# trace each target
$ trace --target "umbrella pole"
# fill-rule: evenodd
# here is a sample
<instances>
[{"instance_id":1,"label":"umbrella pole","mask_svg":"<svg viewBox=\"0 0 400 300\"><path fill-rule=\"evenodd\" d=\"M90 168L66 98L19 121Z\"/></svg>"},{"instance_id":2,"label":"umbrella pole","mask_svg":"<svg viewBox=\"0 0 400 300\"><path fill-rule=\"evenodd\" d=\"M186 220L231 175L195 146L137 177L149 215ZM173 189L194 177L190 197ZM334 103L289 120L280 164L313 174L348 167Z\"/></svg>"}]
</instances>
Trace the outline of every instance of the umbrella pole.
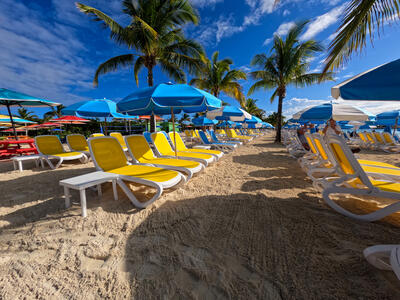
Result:
<instances>
[{"instance_id":1,"label":"umbrella pole","mask_svg":"<svg viewBox=\"0 0 400 300\"><path fill-rule=\"evenodd\" d=\"M10 118L11 123L13 130L14 135L16 140L18 140L17 134L16 131L15 125L12 114L11 113L10 106L7 102L7 108Z\"/></svg>"},{"instance_id":2,"label":"umbrella pole","mask_svg":"<svg viewBox=\"0 0 400 300\"><path fill-rule=\"evenodd\" d=\"M171 108L172 121L173 125L174 138L174 142L175 156L177 156L177 149L176 142L176 138L175 133L176 135L175 128L175 119L174 115L173 108Z\"/></svg>"}]
</instances>

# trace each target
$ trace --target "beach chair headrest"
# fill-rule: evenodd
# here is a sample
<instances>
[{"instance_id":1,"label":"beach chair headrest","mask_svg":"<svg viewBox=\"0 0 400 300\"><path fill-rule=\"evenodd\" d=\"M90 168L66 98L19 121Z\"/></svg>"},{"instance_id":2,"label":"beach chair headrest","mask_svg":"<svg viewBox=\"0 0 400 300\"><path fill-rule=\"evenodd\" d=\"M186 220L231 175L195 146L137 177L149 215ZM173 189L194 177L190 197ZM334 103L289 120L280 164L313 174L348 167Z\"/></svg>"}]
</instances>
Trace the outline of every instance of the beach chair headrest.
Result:
<instances>
[{"instance_id":1,"label":"beach chair headrest","mask_svg":"<svg viewBox=\"0 0 400 300\"><path fill-rule=\"evenodd\" d=\"M155 146L161 155L169 155L173 150L167 139L163 133L157 132L159 133L152 133L151 136L152 141Z\"/></svg>"},{"instance_id":2,"label":"beach chair headrest","mask_svg":"<svg viewBox=\"0 0 400 300\"><path fill-rule=\"evenodd\" d=\"M111 135L109 136L115 137L120 143L123 147L126 147L126 144L124 139L121 133L117 132L113 132L109 134Z\"/></svg>"}]
</instances>

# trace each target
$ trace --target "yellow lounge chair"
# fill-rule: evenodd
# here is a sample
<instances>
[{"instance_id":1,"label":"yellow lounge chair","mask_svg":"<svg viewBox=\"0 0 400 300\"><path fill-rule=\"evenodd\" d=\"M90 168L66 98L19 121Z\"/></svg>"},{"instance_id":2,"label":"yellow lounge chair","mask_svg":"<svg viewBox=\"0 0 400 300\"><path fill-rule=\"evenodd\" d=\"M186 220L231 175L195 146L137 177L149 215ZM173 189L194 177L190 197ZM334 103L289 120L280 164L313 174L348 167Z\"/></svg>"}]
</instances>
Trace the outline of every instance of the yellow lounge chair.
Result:
<instances>
[{"instance_id":1,"label":"yellow lounge chair","mask_svg":"<svg viewBox=\"0 0 400 300\"><path fill-rule=\"evenodd\" d=\"M81 152L85 154L88 158L90 156L90 152L88 144L86 139L83 135L79 134L71 134L66 137L67 144L70 150L76 152Z\"/></svg>"},{"instance_id":2,"label":"yellow lounge chair","mask_svg":"<svg viewBox=\"0 0 400 300\"><path fill-rule=\"evenodd\" d=\"M99 171L112 173L118 175L117 183L122 189L133 204L139 208L145 208L161 196L163 189L174 187L186 182L185 176L176 171L144 165L130 165L124 152L118 140L113 137L95 137L89 139L89 146L92 158L96 168ZM155 188L157 190L155 194L150 200L144 201L139 201L124 181L132 182Z\"/></svg>"},{"instance_id":3,"label":"yellow lounge chair","mask_svg":"<svg viewBox=\"0 0 400 300\"><path fill-rule=\"evenodd\" d=\"M327 137L327 143L339 168L344 175L334 180L325 180L323 183L324 188L323 193L323 198L326 203L339 213L358 220L367 221L373 221L381 219L395 212L400 210L400 183L393 181L370 179L364 171L362 167L356 159L350 149L340 137L332 135ZM338 205L337 203L330 199L330 194L347 194L359 196L363 196L387 198L397 200L396 202L378 210L364 215L359 215L351 212Z\"/></svg>"},{"instance_id":4,"label":"yellow lounge chair","mask_svg":"<svg viewBox=\"0 0 400 300\"><path fill-rule=\"evenodd\" d=\"M110 132L110 136L114 137L118 140L122 147L124 151L128 151L128 148L124 139L124 138L121 133L117 132L112 132L111 134Z\"/></svg>"},{"instance_id":5,"label":"yellow lounge chair","mask_svg":"<svg viewBox=\"0 0 400 300\"><path fill-rule=\"evenodd\" d=\"M210 163L214 162L215 158L214 156L206 154L195 153L183 152L177 151L177 156L175 156L175 152L172 148L166 137L163 133L159 132L157 133L152 133L151 138L155 147L155 151L157 156L167 158L174 158L192 160L199 162L206 166Z\"/></svg>"},{"instance_id":6,"label":"yellow lounge chair","mask_svg":"<svg viewBox=\"0 0 400 300\"><path fill-rule=\"evenodd\" d=\"M57 136L49 135L43 135L35 137L35 142L38 152L42 159L43 159L47 162L51 169L56 169L61 165L63 161L70 160L77 160L79 159L82 164L88 161L87 157L84 153L78 152L66 152L63 147L61 142ZM51 159L57 159L58 161L55 166L51 161Z\"/></svg>"},{"instance_id":7,"label":"yellow lounge chair","mask_svg":"<svg viewBox=\"0 0 400 300\"><path fill-rule=\"evenodd\" d=\"M169 136L172 143L178 152L182 152L197 153L212 155L217 159L215 160L219 160L224 154L223 152L218 150L198 149L187 148L182 139L178 133L175 133L175 140L174 137L174 132L169 132ZM174 143L176 140L176 146Z\"/></svg>"},{"instance_id":8,"label":"yellow lounge chair","mask_svg":"<svg viewBox=\"0 0 400 300\"><path fill-rule=\"evenodd\" d=\"M247 136L237 135L235 131L235 130L232 129L228 129L227 132L227 136L230 138L237 139L245 141L250 141L254 138Z\"/></svg>"},{"instance_id":9,"label":"yellow lounge chair","mask_svg":"<svg viewBox=\"0 0 400 300\"><path fill-rule=\"evenodd\" d=\"M149 164L153 166L158 167L170 169L186 173L189 179L196 173L201 172L205 168L203 164L199 162L189 160L169 158L160 158L155 156L152 150L143 135L131 135L125 137L125 141L127 146L128 146L129 152L134 162L144 164Z\"/></svg>"},{"instance_id":10,"label":"yellow lounge chair","mask_svg":"<svg viewBox=\"0 0 400 300\"><path fill-rule=\"evenodd\" d=\"M331 175L333 174L337 174L340 176L344 175L340 169L337 165L332 153L331 152L322 137L317 134L313 134L311 137L319 158L319 163L310 166L307 171L307 175L312 179L316 188L319 189L320 178L315 178L313 174L319 173ZM375 178L390 180L396 180L400 179L400 168L389 164L375 161L356 159L361 166L364 172L371 176Z\"/></svg>"}]
</instances>

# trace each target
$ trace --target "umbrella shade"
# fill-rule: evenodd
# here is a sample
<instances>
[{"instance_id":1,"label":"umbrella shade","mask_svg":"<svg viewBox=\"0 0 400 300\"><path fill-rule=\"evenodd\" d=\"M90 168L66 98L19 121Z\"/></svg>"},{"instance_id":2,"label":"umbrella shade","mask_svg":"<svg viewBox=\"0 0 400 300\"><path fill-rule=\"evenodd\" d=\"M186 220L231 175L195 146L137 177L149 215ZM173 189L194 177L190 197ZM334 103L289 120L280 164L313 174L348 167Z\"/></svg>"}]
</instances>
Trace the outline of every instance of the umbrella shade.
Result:
<instances>
[{"instance_id":1,"label":"umbrella shade","mask_svg":"<svg viewBox=\"0 0 400 300\"><path fill-rule=\"evenodd\" d=\"M24 119L18 117L12 116L14 122L17 123L34 123L36 122L32 121ZM0 122L9 123L11 122L11 120L9 116L5 115L0 115Z\"/></svg>"},{"instance_id":2,"label":"umbrella shade","mask_svg":"<svg viewBox=\"0 0 400 300\"><path fill-rule=\"evenodd\" d=\"M10 90L2 88L0 88L0 105L13 106L23 106L40 107L57 106L61 104L57 103L28 95Z\"/></svg>"},{"instance_id":3,"label":"umbrella shade","mask_svg":"<svg viewBox=\"0 0 400 300\"><path fill-rule=\"evenodd\" d=\"M262 122L262 127L265 128L274 128L274 126L267 122Z\"/></svg>"},{"instance_id":4,"label":"umbrella shade","mask_svg":"<svg viewBox=\"0 0 400 300\"><path fill-rule=\"evenodd\" d=\"M150 120L151 118L151 116L149 115L143 115L138 117L140 118L138 119L143 120ZM159 116L155 115L155 120L157 121L161 121L164 119Z\"/></svg>"},{"instance_id":5,"label":"umbrella shade","mask_svg":"<svg viewBox=\"0 0 400 300\"><path fill-rule=\"evenodd\" d=\"M371 114L361 109L347 104L337 103L324 103L324 104L308 107L298 112L291 117L295 120L320 121L325 121L331 119L331 118L337 121L365 121L369 119L375 117Z\"/></svg>"},{"instance_id":6,"label":"umbrella shade","mask_svg":"<svg viewBox=\"0 0 400 300\"><path fill-rule=\"evenodd\" d=\"M262 120L257 117L253 116L252 117L252 118L248 120L245 120L244 123L251 124L261 123L260 124L262 123Z\"/></svg>"},{"instance_id":7,"label":"umbrella shade","mask_svg":"<svg viewBox=\"0 0 400 300\"><path fill-rule=\"evenodd\" d=\"M251 115L242 109L238 108L234 106L231 106L227 105L229 106L224 106L219 109L214 110L209 112L207 112L207 118L212 119L222 120L237 121L242 121L249 120L253 117Z\"/></svg>"},{"instance_id":8,"label":"umbrella shade","mask_svg":"<svg viewBox=\"0 0 400 300\"><path fill-rule=\"evenodd\" d=\"M74 116L74 115L86 117L101 117L108 118L106 117L117 118L124 118L126 119L135 118L137 117L128 116L121 113L117 112L117 104L113 101L106 99L94 99L96 100L91 100L78 102L67 107L62 110L62 114L65 115Z\"/></svg>"},{"instance_id":9,"label":"umbrella shade","mask_svg":"<svg viewBox=\"0 0 400 300\"><path fill-rule=\"evenodd\" d=\"M225 121L217 125L217 127L233 127L237 124L235 122L231 121L227 120L229 121Z\"/></svg>"},{"instance_id":10,"label":"umbrella shade","mask_svg":"<svg viewBox=\"0 0 400 300\"><path fill-rule=\"evenodd\" d=\"M381 101L400 101L400 59L382 65L357 75L331 88L331 93L334 98L341 98L345 100Z\"/></svg>"},{"instance_id":11,"label":"umbrella shade","mask_svg":"<svg viewBox=\"0 0 400 300\"><path fill-rule=\"evenodd\" d=\"M206 111L219 108L222 104L221 100L206 92L191 86L184 84L167 84L163 83L152 87L138 89L120 101L118 103L118 109L131 115L139 115L158 114L162 115L171 114L171 109L173 109L173 113L176 114L183 111L189 113Z\"/></svg>"},{"instance_id":12,"label":"umbrella shade","mask_svg":"<svg viewBox=\"0 0 400 300\"><path fill-rule=\"evenodd\" d=\"M200 117L192 119L193 124L197 126L210 126L214 125L218 123L219 122L215 120L211 120L203 116L204 117Z\"/></svg>"}]
</instances>

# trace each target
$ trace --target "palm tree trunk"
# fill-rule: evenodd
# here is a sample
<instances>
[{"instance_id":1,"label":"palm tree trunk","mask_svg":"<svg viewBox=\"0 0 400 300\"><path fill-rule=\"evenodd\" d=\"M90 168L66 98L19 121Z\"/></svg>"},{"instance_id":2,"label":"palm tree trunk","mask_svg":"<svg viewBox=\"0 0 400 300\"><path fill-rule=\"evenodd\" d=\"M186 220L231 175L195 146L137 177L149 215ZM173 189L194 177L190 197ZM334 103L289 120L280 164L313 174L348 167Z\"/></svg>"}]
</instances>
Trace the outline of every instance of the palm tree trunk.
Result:
<instances>
[{"instance_id":1,"label":"palm tree trunk","mask_svg":"<svg viewBox=\"0 0 400 300\"><path fill-rule=\"evenodd\" d=\"M156 119L154 113L152 113L150 117L150 132L155 132L156 130ZM148 86L153 86L154 82L153 77L153 69L152 67L148 67Z\"/></svg>"},{"instance_id":2,"label":"palm tree trunk","mask_svg":"<svg viewBox=\"0 0 400 300\"><path fill-rule=\"evenodd\" d=\"M282 118L282 109L284 96L280 95L279 96L278 107L278 111L276 129L276 135L275 142L280 143L281 141L281 136Z\"/></svg>"}]
</instances>

